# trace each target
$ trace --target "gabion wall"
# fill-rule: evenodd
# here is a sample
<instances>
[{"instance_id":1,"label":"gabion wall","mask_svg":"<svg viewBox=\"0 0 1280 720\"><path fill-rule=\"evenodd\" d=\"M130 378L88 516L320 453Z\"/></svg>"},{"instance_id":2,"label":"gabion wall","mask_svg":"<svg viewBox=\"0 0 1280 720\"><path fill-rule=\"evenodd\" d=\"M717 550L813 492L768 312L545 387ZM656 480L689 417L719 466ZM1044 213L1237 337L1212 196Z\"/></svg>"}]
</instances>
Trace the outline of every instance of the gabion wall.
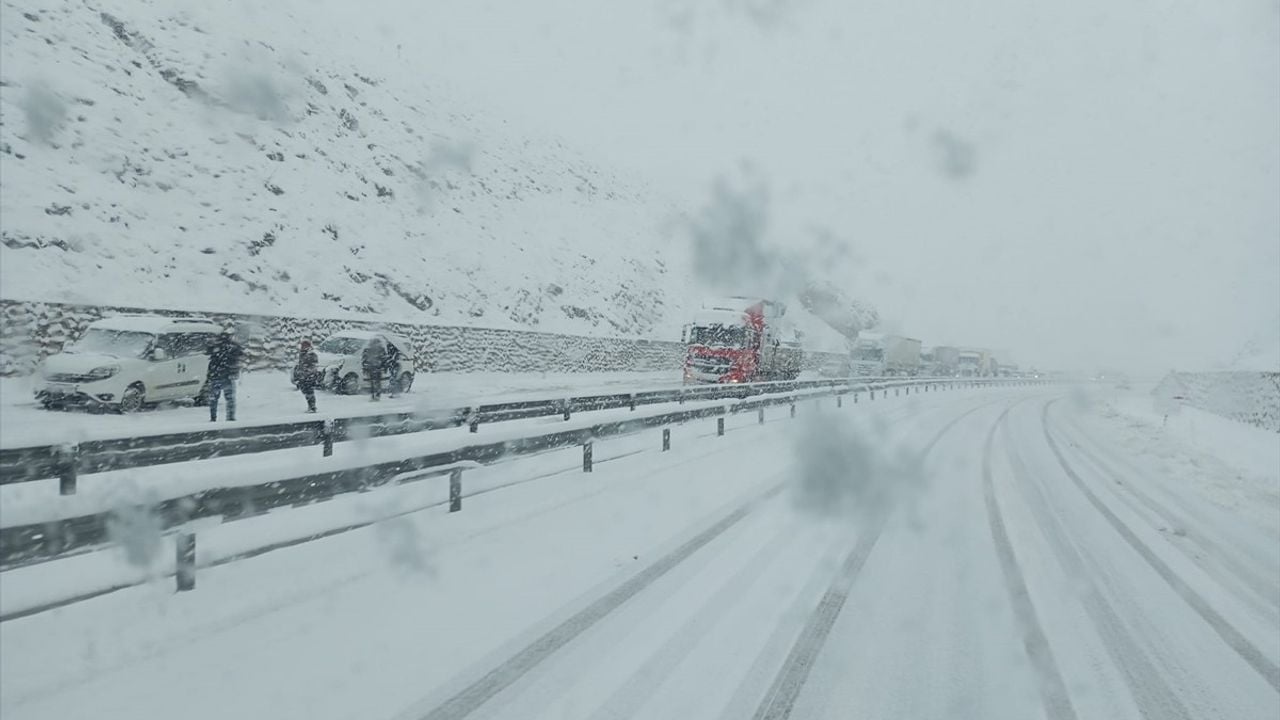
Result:
<instances>
[{"instance_id":1,"label":"gabion wall","mask_svg":"<svg viewBox=\"0 0 1280 720\"><path fill-rule=\"evenodd\" d=\"M343 329L382 329L407 337L415 347L419 372L551 372L680 371L684 347L678 342L579 336L539 332L456 326L366 322L345 319L303 318L219 313L202 313L134 308L0 300L0 376L29 375L43 358L60 351L64 344L77 338L91 321L115 315L138 314L207 318L220 322L232 322L250 330L245 344L250 368L288 367L293 363L299 341L309 338L317 342ZM806 357L806 369L814 369L826 361L827 355L816 353Z\"/></svg>"}]
</instances>

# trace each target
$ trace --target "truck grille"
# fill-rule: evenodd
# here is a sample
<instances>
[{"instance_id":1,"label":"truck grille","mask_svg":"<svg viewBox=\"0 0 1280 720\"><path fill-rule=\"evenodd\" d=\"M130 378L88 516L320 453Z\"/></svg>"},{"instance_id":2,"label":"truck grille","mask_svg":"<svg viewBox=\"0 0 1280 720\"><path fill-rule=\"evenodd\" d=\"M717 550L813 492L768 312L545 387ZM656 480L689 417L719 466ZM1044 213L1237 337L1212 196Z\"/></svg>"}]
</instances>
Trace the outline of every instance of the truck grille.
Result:
<instances>
[{"instance_id":1,"label":"truck grille","mask_svg":"<svg viewBox=\"0 0 1280 720\"><path fill-rule=\"evenodd\" d=\"M693 371L705 374L720 375L728 373L732 364L730 358L714 357L704 357L694 356L690 362L690 366Z\"/></svg>"}]
</instances>

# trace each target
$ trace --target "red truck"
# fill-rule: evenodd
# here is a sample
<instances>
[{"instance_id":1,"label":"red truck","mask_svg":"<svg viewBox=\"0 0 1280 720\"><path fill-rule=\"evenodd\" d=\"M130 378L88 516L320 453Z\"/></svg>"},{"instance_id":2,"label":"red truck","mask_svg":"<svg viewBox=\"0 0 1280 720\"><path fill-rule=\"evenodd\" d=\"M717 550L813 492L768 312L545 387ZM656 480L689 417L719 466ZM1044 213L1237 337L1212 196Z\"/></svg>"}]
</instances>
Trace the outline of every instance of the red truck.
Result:
<instances>
[{"instance_id":1,"label":"red truck","mask_svg":"<svg viewBox=\"0 0 1280 720\"><path fill-rule=\"evenodd\" d=\"M685 384L704 383L741 383L777 380L791 380L798 377L803 363L803 352L795 331L784 319L786 308L784 304L764 299L735 297L706 302L685 331L686 356L684 366L684 380Z\"/></svg>"}]
</instances>

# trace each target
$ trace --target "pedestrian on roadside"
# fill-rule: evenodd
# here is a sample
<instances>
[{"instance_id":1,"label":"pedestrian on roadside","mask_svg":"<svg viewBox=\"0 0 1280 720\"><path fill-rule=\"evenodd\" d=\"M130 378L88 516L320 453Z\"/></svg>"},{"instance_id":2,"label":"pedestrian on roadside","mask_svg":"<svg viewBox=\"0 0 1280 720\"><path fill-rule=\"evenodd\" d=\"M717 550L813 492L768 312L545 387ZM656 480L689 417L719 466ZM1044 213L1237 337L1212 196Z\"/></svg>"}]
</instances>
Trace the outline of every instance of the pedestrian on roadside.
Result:
<instances>
[{"instance_id":1,"label":"pedestrian on roadside","mask_svg":"<svg viewBox=\"0 0 1280 720\"><path fill-rule=\"evenodd\" d=\"M386 343L386 356L384 362L384 375L387 379L388 389L393 398L397 397L400 391L399 382L399 368L401 353L394 343Z\"/></svg>"},{"instance_id":2,"label":"pedestrian on roadside","mask_svg":"<svg viewBox=\"0 0 1280 720\"><path fill-rule=\"evenodd\" d=\"M211 421L216 421L220 395L226 395L226 421L235 421L236 405L236 392L235 383L238 378L243 357L243 348L235 341L234 328L228 326L210 345L207 350L208 360L208 371L207 375L209 408Z\"/></svg>"},{"instance_id":3,"label":"pedestrian on roadside","mask_svg":"<svg viewBox=\"0 0 1280 720\"><path fill-rule=\"evenodd\" d=\"M384 342L381 338L374 338L367 344L362 353L362 368L369 383L372 401L379 401L381 397L381 385L386 362L386 348Z\"/></svg>"},{"instance_id":4,"label":"pedestrian on roadside","mask_svg":"<svg viewBox=\"0 0 1280 720\"><path fill-rule=\"evenodd\" d=\"M307 403L307 413L317 413L315 390L320 383L321 375L318 358L310 340L303 340L300 345L298 359L293 369L293 382L303 395Z\"/></svg>"}]
</instances>

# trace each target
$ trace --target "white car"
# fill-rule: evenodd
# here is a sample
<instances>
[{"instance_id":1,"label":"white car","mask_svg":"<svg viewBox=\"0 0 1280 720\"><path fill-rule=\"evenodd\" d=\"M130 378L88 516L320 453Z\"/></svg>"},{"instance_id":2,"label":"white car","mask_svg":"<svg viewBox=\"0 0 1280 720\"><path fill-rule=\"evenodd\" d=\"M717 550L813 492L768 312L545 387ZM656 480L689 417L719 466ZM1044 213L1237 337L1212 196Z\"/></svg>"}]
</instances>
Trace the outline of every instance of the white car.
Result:
<instances>
[{"instance_id":1,"label":"white car","mask_svg":"<svg viewBox=\"0 0 1280 720\"><path fill-rule=\"evenodd\" d=\"M118 316L92 322L78 340L44 361L39 368L35 391L36 398L45 408L68 405L82 405L132 412L150 403L184 399L198 400L204 395L208 365L206 349L222 330L213 321L180 319L152 316Z\"/></svg>"},{"instance_id":2,"label":"white car","mask_svg":"<svg viewBox=\"0 0 1280 720\"><path fill-rule=\"evenodd\" d=\"M379 338L389 347L394 347L400 353L395 369L385 376L386 388L391 391L408 392L414 382L415 358L412 346L406 338L392 333L365 331L344 331L330 337L319 344L315 348L323 375L323 385L334 392L342 394L358 394L368 387L362 364L362 352L373 338Z\"/></svg>"}]
</instances>

